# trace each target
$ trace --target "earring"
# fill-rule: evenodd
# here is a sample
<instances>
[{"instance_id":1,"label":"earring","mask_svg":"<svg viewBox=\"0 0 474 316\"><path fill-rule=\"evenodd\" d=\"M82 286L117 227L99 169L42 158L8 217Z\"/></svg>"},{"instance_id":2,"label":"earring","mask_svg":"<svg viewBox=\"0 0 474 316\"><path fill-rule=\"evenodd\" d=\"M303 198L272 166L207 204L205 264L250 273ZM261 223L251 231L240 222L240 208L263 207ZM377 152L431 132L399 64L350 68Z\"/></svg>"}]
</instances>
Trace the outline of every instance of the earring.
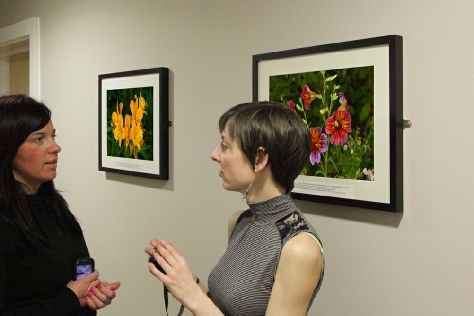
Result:
<instances>
[{"instance_id":1,"label":"earring","mask_svg":"<svg viewBox=\"0 0 474 316\"><path fill-rule=\"evenodd\" d=\"M255 168L255 170L256 174L255 174L254 178L247 189L242 198L242 200L246 198L247 195L255 180L258 174L258 172L256 170Z\"/></svg>"}]
</instances>

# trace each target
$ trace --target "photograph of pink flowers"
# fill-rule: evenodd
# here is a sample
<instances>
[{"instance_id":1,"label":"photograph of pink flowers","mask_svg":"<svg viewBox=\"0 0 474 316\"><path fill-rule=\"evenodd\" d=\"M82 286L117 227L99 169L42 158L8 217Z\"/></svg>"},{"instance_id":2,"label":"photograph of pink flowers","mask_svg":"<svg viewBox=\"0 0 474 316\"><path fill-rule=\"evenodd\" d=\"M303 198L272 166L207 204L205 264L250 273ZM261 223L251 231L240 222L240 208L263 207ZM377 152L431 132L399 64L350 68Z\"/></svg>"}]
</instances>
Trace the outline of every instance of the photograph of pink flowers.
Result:
<instances>
[{"instance_id":1,"label":"photograph of pink flowers","mask_svg":"<svg viewBox=\"0 0 474 316\"><path fill-rule=\"evenodd\" d=\"M307 126L312 142L311 153L302 174L307 175L345 179L352 179L374 181L374 159L373 150L374 140L373 91L374 87L373 76L373 66L334 70L324 70L313 72L283 75L270 77L270 100L284 103L294 112L298 114ZM348 98L355 101L349 104Z\"/></svg>"},{"instance_id":2,"label":"photograph of pink flowers","mask_svg":"<svg viewBox=\"0 0 474 316\"><path fill-rule=\"evenodd\" d=\"M394 35L262 54L253 56L253 99L282 102L301 118L307 127L312 142L311 151L303 171L297 179L292 194L294 198L318 202L397 212L403 212L403 128L399 125L403 118L402 87L402 37Z\"/></svg>"},{"instance_id":3,"label":"photograph of pink flowers","mask_svg":"<svg viewBox=\"0 0 474 316\"><path fill-rule=\"evenodd\" d=\"M168 179L168 131L169 127L168 114L168 69L163 68L147 69L99 75L99 170L125 174L142 177L166 180Z\"/></svg>"}]
</instances>

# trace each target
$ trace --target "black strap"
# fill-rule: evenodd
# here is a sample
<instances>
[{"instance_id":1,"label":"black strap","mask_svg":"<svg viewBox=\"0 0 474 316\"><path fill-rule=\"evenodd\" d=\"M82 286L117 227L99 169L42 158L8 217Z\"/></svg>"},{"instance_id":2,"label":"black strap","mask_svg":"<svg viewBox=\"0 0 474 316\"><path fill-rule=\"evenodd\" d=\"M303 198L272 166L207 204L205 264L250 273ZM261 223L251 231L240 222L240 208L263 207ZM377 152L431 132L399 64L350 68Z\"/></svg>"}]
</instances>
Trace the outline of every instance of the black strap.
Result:
<instances>
[{"instance_id":1,"label":"black strap","mask_svg":"<svg viewBox=\"0 0 474 316\"><path fill-rule=\"evenodd\" d=\"M166 315L168 316L168 292L169 292L166 286L164 286L164 299L165 303ZM184 310L184 306L182 304L180 308L180 309L177 315L177 316L181 316L183 314ZM196 277L196 281L198 285L200 282L199 278Z\"/></svg>"},{"instance_id":2,"label":"black strap","mask_svg":"<svg viewBox=\"0 0 474 316\"><path fill-rule=\"evenodd\" d=\"M168 316L168 290L165 285L164 288L164 299L165 303L166 315ZM184 307L182 304L181 306L177 316L181 316L184 311Z\"/></svg>"}]
</instances>

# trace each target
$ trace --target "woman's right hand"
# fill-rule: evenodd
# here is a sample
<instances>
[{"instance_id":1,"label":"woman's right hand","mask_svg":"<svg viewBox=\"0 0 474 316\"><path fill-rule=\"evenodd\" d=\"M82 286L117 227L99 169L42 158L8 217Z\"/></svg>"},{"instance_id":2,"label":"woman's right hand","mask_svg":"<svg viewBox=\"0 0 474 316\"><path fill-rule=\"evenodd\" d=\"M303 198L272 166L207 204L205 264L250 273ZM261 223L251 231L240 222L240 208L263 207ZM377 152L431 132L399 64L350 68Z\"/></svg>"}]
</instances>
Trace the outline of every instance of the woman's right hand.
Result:
<instances>
[{"instance_id":1,"label":"woman's right hand","mask_svg":"<svg viewBox=\"0 0 474 316\"><path fill-rule=\"evenodd\" d=\"M99 273L96 269L94 272L78 280L70 281L66 286L75 293L79 300L81 306L87 306L86 298L91 288L94 288L100 284Z\"/></svg>"}]
</instances>

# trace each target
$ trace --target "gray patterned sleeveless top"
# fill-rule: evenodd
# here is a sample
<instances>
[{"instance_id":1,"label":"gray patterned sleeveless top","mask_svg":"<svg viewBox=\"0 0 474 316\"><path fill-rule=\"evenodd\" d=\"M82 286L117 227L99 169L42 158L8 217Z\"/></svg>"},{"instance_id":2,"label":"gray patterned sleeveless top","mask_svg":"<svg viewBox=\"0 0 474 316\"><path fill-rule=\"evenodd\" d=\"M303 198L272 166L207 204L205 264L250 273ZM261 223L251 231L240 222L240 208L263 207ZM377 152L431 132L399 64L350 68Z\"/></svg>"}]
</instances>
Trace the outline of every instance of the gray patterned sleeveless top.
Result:
<instances>
[{"instance_id":1,"label":"gray patterned sleeveless top","mask_svg":"<svg viewBox=\"0 0 474 316\"><path fill-rule=\"evenodd\" d=\"M250 209L242 213L237 222L231 236L225 253L211 272L208 281L210 298L225 315L249 315L256 316L265 314L271 293L282 247L289 239L301 232L306 232L315 236L321 246L319 238L315 230L296 207L289 194L279 196L269 200L249 205ZM313 293L308 309L309 309L321 285L324 273L322 272L320 281Z\"/></svg>"}]
</instances>

